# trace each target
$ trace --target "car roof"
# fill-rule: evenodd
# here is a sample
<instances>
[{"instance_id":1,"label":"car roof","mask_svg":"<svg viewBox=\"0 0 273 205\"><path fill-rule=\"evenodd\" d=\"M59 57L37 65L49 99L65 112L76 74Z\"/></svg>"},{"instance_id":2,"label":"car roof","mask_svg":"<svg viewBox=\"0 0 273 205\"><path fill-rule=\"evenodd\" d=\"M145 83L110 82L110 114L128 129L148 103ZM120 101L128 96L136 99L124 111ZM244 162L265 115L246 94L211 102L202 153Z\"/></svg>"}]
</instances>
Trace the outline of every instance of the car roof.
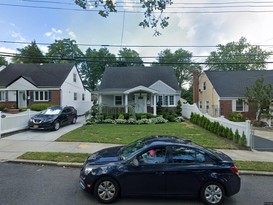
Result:
<instances>
[{"instance_id":1,"label":"car roof","mask_svg":"<svg viewBox=\"0 0 273 205\"><path fill-rule=\"evenodd\" d=\"M158 135L160 136L151 136L143 138L143 142L148 145L152 145L165 144L185 144L192 144L192 141L190 140L185 139L174 136L164 136Z\"/></svg>"}]
</instances>

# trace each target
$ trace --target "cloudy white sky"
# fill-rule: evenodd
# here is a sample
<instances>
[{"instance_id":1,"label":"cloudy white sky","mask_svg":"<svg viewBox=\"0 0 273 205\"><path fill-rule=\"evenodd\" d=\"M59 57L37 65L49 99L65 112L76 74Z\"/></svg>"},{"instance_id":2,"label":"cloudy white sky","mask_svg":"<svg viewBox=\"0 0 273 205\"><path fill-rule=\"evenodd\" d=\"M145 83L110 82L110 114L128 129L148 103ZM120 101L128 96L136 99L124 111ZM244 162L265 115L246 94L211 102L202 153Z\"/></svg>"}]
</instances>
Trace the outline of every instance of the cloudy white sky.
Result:
<instances>
[{"instance_id":1,"label":"cloudy white sky","mask_svg":"<svg viewBox=\"0 0 273 205\"><path fill-rule=\"evenodd\" d=\"M272 23L273 17L273 1L265 0L250 1L246 0L235 1L229 0L173 0L173 4L167 11L170 13L166 13L170 18L168 27L161 31L162 35L158 37L153 37L153 30L140 28L138 24L143 18L143 14L139 13L130 13L127 11L139 11L138 8L127 7L118 9L123 11L125 9L125 13L121 12L110 14L109 18L103 18L93 11L81 11L81 8L75 5L73 0L1 0L0 5L0 52L15 53L17 48L21 48L27 45L14 42L27 42L36 41L43 52L47 52L47 45L52 43L56 40L67 38L74 39L79 44L87 44L92 48L98 49L101 48L93 45L110 45L108 48L112 53L116 54L120 47L112 47L111 45L124 46L137 46L131 48L139 52L141 57L150 57L157 56L159 52L167 48L174 50L179 49L172 46L178 46L193 53L194 56L207 55L219 44L225 44L232 41L238 41L241 36L246 37L248 41L253 45L263 45L262 48L269 51L273 50L273 29ZM197 63L205 59L196 58ZM88 47L82 46L83 53ZM135 2L135 0L126 0L126 2ZM41 45L38 43L45 43L45 45ZM150 46L161 46L159 47L148 47Z\"/></svg>"}]
</instances>

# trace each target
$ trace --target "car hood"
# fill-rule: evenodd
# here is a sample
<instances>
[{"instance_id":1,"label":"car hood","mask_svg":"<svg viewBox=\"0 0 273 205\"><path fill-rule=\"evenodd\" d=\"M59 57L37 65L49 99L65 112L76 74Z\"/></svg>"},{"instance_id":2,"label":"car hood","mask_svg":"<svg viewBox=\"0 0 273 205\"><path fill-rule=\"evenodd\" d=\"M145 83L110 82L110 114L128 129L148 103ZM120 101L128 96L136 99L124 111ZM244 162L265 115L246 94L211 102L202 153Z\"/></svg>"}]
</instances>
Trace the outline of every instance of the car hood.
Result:
<instances>
[{"instance_id":1,"label":"car hood","mask_svg":"<svg viewBox=\"0 0 273 205\"><path fill-rule=\"evenodd\" d=\"M57 118L58 115L50 115L38 114L34 116L33 115L32 119L38 119L42 120L53 119Z\"/></svg>"},{"instance_id":2,"label":"car hood","mask_svg":"<svg viewBox=\"0 0 273 205\"><path fill-rule=\"evenodd\" d=\"M88 158L87 157L86 163L89 164L106 164L108 163L120 161L119 155L119 151L121 150L123 146L117 146L115 147L107 148L99 151L93 154Z\"/></svg>"}]
</instances>

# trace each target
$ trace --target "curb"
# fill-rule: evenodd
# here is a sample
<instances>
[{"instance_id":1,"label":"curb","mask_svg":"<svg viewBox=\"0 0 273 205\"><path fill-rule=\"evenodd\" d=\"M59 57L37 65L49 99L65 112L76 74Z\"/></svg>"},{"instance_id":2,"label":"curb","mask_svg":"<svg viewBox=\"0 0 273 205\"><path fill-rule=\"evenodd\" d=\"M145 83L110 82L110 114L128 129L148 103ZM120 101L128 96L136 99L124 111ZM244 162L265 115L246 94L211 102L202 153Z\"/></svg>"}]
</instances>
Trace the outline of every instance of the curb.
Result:
<instances>
[{"instance_id":1,"label":"curb","mask_svg":"<svg viewBox=\"0 0 273 205\"><path fill-rule=\"evenodd\" d=\"M61 162L48 161L30 160L14 159L16 160L10 160L4 161L9 163L26 164L32 164L49 166L53 166L64 167L77 168L81 168L83 167L83 163ZM248 175L265 176L273 176L273 172L258 171L254 171L242 170L240 172L239 170L239 175Z\"/></svg>"}]
</instances>

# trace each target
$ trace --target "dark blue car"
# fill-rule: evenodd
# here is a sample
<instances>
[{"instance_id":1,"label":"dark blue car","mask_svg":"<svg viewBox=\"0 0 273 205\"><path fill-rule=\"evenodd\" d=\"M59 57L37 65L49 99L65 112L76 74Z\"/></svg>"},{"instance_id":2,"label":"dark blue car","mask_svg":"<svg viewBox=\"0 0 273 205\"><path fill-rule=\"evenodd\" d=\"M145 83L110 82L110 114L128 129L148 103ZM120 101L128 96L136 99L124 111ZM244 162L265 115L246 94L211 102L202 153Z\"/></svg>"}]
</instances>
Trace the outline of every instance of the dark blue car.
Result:
<instances>
[{"instance_id":1,"label":"dark blue car","mask_svg":"<svg viewBox=\"0 0 273 205\"><path fill-rule=\"evenodd\" d=\"M224 154L213 150L205 149L190 142L190 141L175 137L163 136L153 136L140 139L126 146L121 146L104 149L93 154L86 160L80 174L80 184L81 188L87 191L93 192L97 199L103 203L109 203L113 202L120 196L135 196L139 195L154 196L173 196L200 197L204 204L214 205L221 204L224 198L235 194L239 192L241 183L237 168L231 158Z\"/></svg>"},{"instance_id":2,"label":"dark blue car","mask_svg":"<svg viewBox=\"0 0 273 205\"><path fill-rule=\"evenodd\" d=\"M77 119L77 111L74 107L70 106L60 107L62 106L53 106L55 107L50 107L45 110L41 111L41 112L34 116L29 120L28 125L30 129L36 129L43 130L45 129L57 131L61 126L69 124L75 124Z\"/></svg>"}]
</instances>

